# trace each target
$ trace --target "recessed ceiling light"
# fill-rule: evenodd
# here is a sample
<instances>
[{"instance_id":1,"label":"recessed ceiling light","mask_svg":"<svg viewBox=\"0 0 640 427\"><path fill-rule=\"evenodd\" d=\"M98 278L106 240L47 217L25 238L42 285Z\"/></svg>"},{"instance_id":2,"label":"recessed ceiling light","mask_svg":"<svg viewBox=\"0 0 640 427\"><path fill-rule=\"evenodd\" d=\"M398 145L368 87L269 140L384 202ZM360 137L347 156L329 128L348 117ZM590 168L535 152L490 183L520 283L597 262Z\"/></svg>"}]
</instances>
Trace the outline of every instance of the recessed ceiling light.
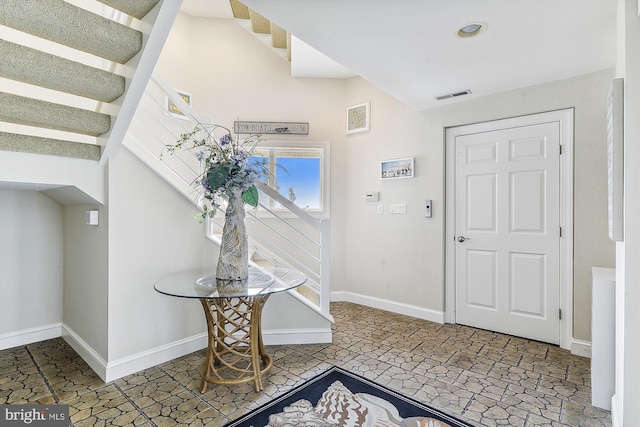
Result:
<instances>
[{"instance_id":1,"label":"recessed ceiling light","mask_svg":"<svg viewBox=\"0 0 640 427\"><path fill-rule=\"evenodd\" d=\"M457 36L461 38L468 38L473 37L487 30L487 24L480 22L474 22L465 25L460 28L457 32Z\"/></svg>"}]
</instances>

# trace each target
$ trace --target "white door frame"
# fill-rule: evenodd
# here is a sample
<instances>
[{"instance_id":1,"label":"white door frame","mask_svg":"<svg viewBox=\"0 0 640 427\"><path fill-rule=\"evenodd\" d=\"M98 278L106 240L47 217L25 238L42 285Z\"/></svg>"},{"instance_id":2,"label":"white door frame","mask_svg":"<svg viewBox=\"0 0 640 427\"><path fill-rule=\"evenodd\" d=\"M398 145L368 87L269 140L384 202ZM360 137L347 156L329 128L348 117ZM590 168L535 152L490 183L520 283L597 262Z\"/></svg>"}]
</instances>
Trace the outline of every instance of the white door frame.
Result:
<instances>
[{"instance_id":1,"label":"white door frame","mask_svg":"<svg viewBox=\"0 0 640 427\"><path fill-rule=\"evenodd\" d=\"M560 122L560 140L562 148L560 159L560 224L562 228L562 236L560 240L560 307L562 311L562 317L560 321L560 348L571 349L573 337L573 198L573 183L574 179L573 168L574 137L573 130L574 109L566 109L475 124L445 128L445 190L446 208L445 221L446 225L445 244L445 314L444 319L446 323L456 323L455 304L456 300L455 283L455 178L455 140L457 136L549 122Z\"/></svg>"}]
</instances>

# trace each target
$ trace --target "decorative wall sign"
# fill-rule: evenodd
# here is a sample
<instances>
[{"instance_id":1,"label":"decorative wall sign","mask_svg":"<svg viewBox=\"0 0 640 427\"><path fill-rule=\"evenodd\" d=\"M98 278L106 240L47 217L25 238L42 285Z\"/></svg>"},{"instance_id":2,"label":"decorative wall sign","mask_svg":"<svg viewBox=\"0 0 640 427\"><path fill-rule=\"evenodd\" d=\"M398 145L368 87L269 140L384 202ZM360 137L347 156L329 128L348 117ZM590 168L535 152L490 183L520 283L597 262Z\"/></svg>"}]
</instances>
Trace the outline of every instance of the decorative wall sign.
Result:
<instances>
[{"instance_id":1,"label":"decorative wall sign","mask_svg":"<svg viewBox=\"0 0 640 427\"><path fill-rule=\"evenodd\" d=\"M414 158L404 158L402 159L398 159L383 161L381 162L380 175L381 179L412 178L414 177Z\"/></svg>"},{"instance_id":2,"label":"decorative wall sign","mask_svg":"<svg viewBox=\"0 0 640 427\"><path fill-rule=\"evenodd\" d=\"M172 100L164 94L165 115L170 115L174 117L186 120L190 120ZM187 105L191 106L191 99L192 95L189 93L175 89L178 94L184 101Z\"/></svg>"},{"instance_id":3,"label":"decorative wall sign","mask_svg":"<svg viewBox=\"0 0 640 427\"><path fill-rule=\"evenodd\" d=\"M238 134L281 134L304 135L308 135L309 131L309 124L302 122L266 122L244 121L234 121L234 132Z\"/></svg>"},{"instance_id":4,"label":"decorative wall sign","mask_svg":"<svg viewBox=\"0 0 640 427\"><path fill-rule=\"evenodd\" d=\"M369 103L362 103L364 104L355 105L347 108L347 134L350 134L367 131L369 130L369 126L370 112L369 114L370 107Z\"/></svg>"}]
</instances>

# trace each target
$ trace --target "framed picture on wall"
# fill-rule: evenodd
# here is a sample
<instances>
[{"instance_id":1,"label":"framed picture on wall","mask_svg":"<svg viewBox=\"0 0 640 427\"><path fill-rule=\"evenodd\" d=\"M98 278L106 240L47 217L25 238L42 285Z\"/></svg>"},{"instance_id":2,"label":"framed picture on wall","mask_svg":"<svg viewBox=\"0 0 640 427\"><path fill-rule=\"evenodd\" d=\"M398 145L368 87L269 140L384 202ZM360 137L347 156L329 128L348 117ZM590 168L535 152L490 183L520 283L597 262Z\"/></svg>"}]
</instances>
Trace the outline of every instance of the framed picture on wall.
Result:
<instances>
[{"instance_id":1,"label":"framed picture on wall","mask_svg":"<svg viewBox=\"0 0 640 427\"><path fill-rule=\"evenodd\" d=\"M414 178L414 158L403 158L401 159L387 160L381 162L380 171L380 177L384 180L388 179L409 178Z\"/></svg>"},{"instance_id":2,"label":"framed picture on wall","mask_svg":"<svg viewBox=\"0 0 640 427\"><path fill-rule=\"evenodd\" d=\"M355 105L347 108L347 128L346 133L350 134L368 131L369 130L370 112L370 104L368 103L361 104Z\"/></svg>"},{"instance_id":3,"label":"framed picture on wall","mask_svg":"<svg viewBox=\"0 0 640 427\"><path fill-rule=\"evenodd\" d=\"M177 118L186 120L190 120L172 100L164 94L165 115L169 115ZM183 100L187 105L191 106L192 94L176 89L176 91Z\"/></svg>"}]
</instances>

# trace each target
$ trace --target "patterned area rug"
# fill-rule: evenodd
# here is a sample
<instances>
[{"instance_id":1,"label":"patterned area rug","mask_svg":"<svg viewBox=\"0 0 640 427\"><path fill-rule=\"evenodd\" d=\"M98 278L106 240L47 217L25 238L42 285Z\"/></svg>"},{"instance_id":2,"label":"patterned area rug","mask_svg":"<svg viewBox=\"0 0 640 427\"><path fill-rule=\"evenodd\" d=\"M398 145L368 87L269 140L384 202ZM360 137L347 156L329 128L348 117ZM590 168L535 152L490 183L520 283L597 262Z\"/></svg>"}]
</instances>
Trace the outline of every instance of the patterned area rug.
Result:
<instances>
[{"instance_id":1,"label":"patterned area rug","mask_svg":"<svg viewBox=\"0 0 640 427\"><path fill-rule=\"evenodd\" d=\"M364 426L379 427L471 427L463 422L357 375L348 372L337 367L333 367L309 381L224 427L336 427L360 427Z\"/></svg>"}]
</instances>

